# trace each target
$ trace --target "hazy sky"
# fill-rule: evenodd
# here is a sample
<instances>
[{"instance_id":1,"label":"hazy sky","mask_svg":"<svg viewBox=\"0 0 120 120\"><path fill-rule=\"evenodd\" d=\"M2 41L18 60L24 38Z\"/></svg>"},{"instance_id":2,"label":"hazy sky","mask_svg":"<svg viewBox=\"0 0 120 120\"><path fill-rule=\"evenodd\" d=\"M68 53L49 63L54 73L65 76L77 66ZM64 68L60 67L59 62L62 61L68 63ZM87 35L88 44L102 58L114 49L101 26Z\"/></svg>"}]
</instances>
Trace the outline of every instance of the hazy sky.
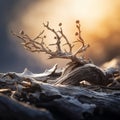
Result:
<instances>
[{"instance_id":1,"label":"hazy sky","mask_svg":"<svg viewBox=\"0 0 120 120\"><path fill-rule=\"evenodd\" d=\"M24 69L26 67L31 70L40 72L39 71L42 69L40 63L41 62L37 63L37 60L32 57L31 55L24 51L20 52L21 47L20 46L19 44L15 44L17 43L16 39L12 39L14 38L10 37L11 33L10 32L12 28L9 27L11 22L16 20L19 19L20 14L25 11L30 4L32 4L31 0L20 0L19 2L15 0L0 0L0 72L14 71L18 72L22 72ZM19 22L17 23L13 23L19 26ZM37 64L32 64L32 63L36 63Z\"/></svg>"},{"instance_id":2,"label":"hazy sky","mask_svg":"<svg viewBox=\"0 0 120 120\"><path fill-rule=\"evenodd\" d=\"M72 41L76 38L73 37L75 30L75 20L78 19L81 21L81 29L83 38L91 45L90 49L88 50L88 54L93 60L97 64L99 64L106 61L111 59L114 57L119 56L120 50L120 44L119 40L120 36L120 0L114 0L116 1L110 0L59 0L61 1L55 0L43 0L42 2L38 0L33 4L30 5L26 11L22 14L21 19L22 26L25 31L32 37L38 34L42 28L42 24L43 22L50 21L51 26L53 26L56 30L58 27L58 23L61 22L63 23L64 30L70 40ZM46 58L42 57L44 59L41 59L37 54L37 58L48 64L52 64L53 61L46 61ZM51 38L48 42L49 42L53 41L52 40Z\"/></svg>"},{"instance_id":3,"label":"hazy sky","mask_svg":"<svg viewBox=\"0 0 120 120\"><path fill-rule=\"evenodd\" d=\"M30 70L39 72L40 70L46 68L43 66L51 66L57 62L58 63L63 64L64 61L56 60L47 60L47 56L39 54L34 55L23 49L23 48L20 44L19 40L12 36L9 32L12 28L16 33L22 29L28 34L32 37L36 36L43 28L42 25L43 22L50 21L51 26L56 29L58 28L58 23L61 22L63 23L64 30L71 42L76 38L74 38L75 26L75 20L79 19L81 22L82 37L89 43L91 47L88 50L86 54L91 57L96 64L100 64L111 59L120 55L120 44L119 40L120 36L120 0L114 0L116 1L110 0L59 0L61 1L55 0L21 0L17 3L16 0L1 0L0 3L0 56L0 72L9 71L22 71L27 66ZM52 42L51 38L48 42Z\"/></svg>"}]
</instances>

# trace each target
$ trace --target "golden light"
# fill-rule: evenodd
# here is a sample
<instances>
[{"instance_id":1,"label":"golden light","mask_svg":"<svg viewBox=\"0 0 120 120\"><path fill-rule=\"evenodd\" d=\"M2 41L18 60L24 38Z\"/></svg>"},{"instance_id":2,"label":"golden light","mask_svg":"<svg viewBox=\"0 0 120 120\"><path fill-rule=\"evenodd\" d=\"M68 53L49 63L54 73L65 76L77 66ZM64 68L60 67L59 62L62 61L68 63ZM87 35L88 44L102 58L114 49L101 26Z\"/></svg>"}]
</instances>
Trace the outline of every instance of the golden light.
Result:
<instances>
[{"instance_id":1,"label":"golden light","mask_svg":"<svg viewBox=\"0 0 120 120\"><path fill-rule=\"evenodd\" d=\"M45 0L45 2L38 1L36 4L32 4L29 8L24 14L23 19L22 17L23 25L24 23L26 29L31 27L35 29L37 31L39 31L41 23L48 21L50 21L52 25L56 25L55 26L60 22L63 22L67 28L71 25L69 23L73 22L77 19L80 19L81 23L85 28L85 29L94 30L100 23L104 18L110 16L110 14L112 14L114 9L113 4L115 4L116 3L111 1L113 0L63 0L59 1L55 0ZM33 31L32 32L33 34Z\"/></svg>"},{"instance_id":2,"label":"golden light","mask_svg":"<svg viewBox=\"0 0 120 120\"><path fill-rule=\"evenodd\" d=\"M115 18L116 10L116 8L119 8L120 2L119 0L114 0L116 1L110 0L59 0L61 1L55 0L39 0L33 4L30 5L28 9L24 12L21 18L22 23L24 31L25 31L32 37L36 35L43 29L42 24L44 22L49 21L52 27L56 29L58 29L58 25L60 21L61 22L63 23L63 27L65 32L70 39L71 40L76 39L72 36L74 36L75 30L75 20L78 19L81 21L82 28L82 34L83 38L85 38L88 43L92 43L93 45L95 48L94 43L97 47L101 47L101 49L96 51L96 54L100 54L103 53L104 49L98 44L91 40L95 38L96 35L102 38L108 36L109 32L109 27L112 26L117 26L116 22L114 23L113 21L119 18ZM40 59L44 61L49 64L50 61L48 62L45 61L46 58L40 56L38 59ZM107 24L102 21L107 20L110 24L106 27ZM52 42L51 39L47 42Z\"/></svg>"}]
</instances>

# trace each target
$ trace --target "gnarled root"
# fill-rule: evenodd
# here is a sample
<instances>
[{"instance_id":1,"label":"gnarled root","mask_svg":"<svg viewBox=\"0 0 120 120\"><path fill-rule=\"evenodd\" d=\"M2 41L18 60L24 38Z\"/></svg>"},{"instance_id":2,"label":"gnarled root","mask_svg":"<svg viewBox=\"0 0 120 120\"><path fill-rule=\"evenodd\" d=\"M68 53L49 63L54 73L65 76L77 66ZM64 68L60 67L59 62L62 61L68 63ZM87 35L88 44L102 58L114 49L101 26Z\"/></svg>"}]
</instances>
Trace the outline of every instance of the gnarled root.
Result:
<instances>
[{"instance_id":1,"label":"gnarled root","mask_svg":"<svg viewBox=\"0 0 120 120\"><path fill-rule=\"evenodd\" d=\"M84 65L79 67L73 68L75 69L69 72L69 73L64 75L63 73L63 76L59 78L55 84L58 85L56 84L71 85L80 85L80 82L84 80L90 83L90 84L99 85L106 85L110 83L111 83L111 79L110 81L106 76L106 75L105 71L104 71L95 65L91 64L86 64Z\"/></svg>"}]
</instances>

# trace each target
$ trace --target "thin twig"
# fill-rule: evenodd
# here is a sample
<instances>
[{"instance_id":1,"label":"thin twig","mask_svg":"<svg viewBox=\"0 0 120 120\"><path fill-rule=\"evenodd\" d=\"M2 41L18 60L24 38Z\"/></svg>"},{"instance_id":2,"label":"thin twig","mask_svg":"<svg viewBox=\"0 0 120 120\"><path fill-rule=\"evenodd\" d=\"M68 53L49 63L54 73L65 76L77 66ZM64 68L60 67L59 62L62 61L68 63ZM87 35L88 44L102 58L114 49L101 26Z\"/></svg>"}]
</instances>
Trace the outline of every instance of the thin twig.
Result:
<instances>
[{"instance_id":1,"label":"thin twig","mask_svg":"<svg viewBox=\"0 0 120 120\"><path fill-rule=\"evenodd\" d=\"M44 34L44 30L41 32L34 38L33 39L28 36L28 35L23 32L25 31L22 31L18 34L12 32L12 34L21 39L22 40L22 44L25 48L26 49L31 52L43 52L49 55L50 55L49 58L50 59L56 58L69 59L73 62L78 62L83 64L84 63L88 63L88 62L86 59L85 61L83 57L77 57L77 54L86 51L86 50L89 46L88 44L86 45L84 40L82 39L81 34L80 25L79 21L76 21L77 33L77 37L78 35L77 41L73 41L76 42L78 42L82 44L82 46L79 46L81 47L77 49L75 53L72 53L72 52L74 45L71 44L67 37L63 32L63 30L61 26L62 26L62 23L59 23L59 25L60 29L57 31L49 26L49 22L48 22L45 24L44 22L43 25L47 30L52 32L55 36L54 39L56 39L56 43L52 43L48 45L51 46L56 46L56 50L54 51L48 47L44 41L44 39L47 37ZM62 46L67 45L69 47L69 51L68 52L65 48L64 51L61 44L62 44L61 38L62 40L62 37L64 41L65 39L65 44ZM37 41L38 40L40 41Z\"/></svg>"}]
</instances>

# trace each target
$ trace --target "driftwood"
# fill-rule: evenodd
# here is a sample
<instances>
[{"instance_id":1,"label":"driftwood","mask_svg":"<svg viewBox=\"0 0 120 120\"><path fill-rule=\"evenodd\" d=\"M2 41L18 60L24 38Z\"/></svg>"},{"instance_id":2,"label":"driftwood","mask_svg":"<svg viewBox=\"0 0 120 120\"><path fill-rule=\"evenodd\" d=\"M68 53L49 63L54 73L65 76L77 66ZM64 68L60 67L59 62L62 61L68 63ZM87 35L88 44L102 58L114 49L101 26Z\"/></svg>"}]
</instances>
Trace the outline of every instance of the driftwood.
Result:
<instances>
[{"instance_id":1,"label":"driftwood","mask_svg":"<svg viewBox=\"0 0 120 120\"><path fill-rule=\"evenodd\" d=\"M17 120L21 119L25 120L29 119L30 120L36 119L37 120L94 120L104 120L108 119L111 120L116 119L120 119L120 113L119 115L120 107L120 86L119 84L120 80L119 71L116 71L116 69L112 69L104 70L92 64L88 64L81 66L82 65L69 66L63 71L57 70L57 65L53 66L53 69L47 70L43 73L39 74L34 74L27 69L22 73L17 73L13 72L7 73L1 73L0 76L0 119L4 120L10 118L8 119L13 119ZM89 85L81 85L80 82L85 80L91 84ZM117 89L115 91L115 83L118 83Z\"/></svg>"},{"instance_id":2,"label":"driftwood","mask_svg":"<svg viewBox=\"0 0 120 120\"><path fill-rule=\"evenodd\" d=\"M32 119L41 120L102 120L107 120L105 119L111 120L115 120L120 119L120 113L119 115L120 107L120 69L116 69L116 67L107 69L102 69L98 66L94 65L90 59L85 57L83 53L89 48L89 44L87 44L81 35L81 29L80 21L76 20L76 31L75 35L76 39L72 44L64 33L62 26L62 23L59 23L59 28L60 29L56 30L50 26L49 22L43 25L45 29L53 34L55 43L47 45L44 40L49 36L46 36L44 30L34 38L29 37L23 30L19 34L13 33L13 34L22 41L22 45L30 52L41 52L45 53L49 55L49 59L59 58L64 59L69 59L71 62L66 66L64 70L58 70L56 65L51 69L39 74L34 74L27 69L22 73L17 73L13 72L2 74L0 74L0 93L1 93L9 97L5 97L2 95L0 95L0 112L0 119L13 119L17 120L21 119L25 119L34 120ZM78 48L76 46L76 51L72 50L76 44L80 44ZM49 46L54 46L54 50ZM85 80L85 84L81 83ZM62 46L67 46L65 48ZM44 109L44 111L41 110Z\"/></svg>"},{"instance_id":3,"label":"driftwood","mask_svg":"<svg viewBox=\"0 0 120 120\"><path fill-rule=\"evenodd\" d=\"M112 82L108 79L107 78L106 74L103 70L96 66L92 64L86 64L86 65L78 67L70 72L66 75L59 79L55 84L59 84L70 85L78 85L76 86L80 85L80 82L84 80L92 84L99 85L106 85Z\"/></svg>"},{"instance_id":4,"label":"driftwood","mask_svg":"<svg viewBox=\"0 0 120 120\"><path fill-rule=\"evenodd\" d=\"M1 114L0 115L1 118L6 118L6 114L8 118L15 118L16 120L21 119L30 119L28 120L37 119L50 120L52 119L51 115L56 120L75 120L81 120L81 119L85 120L92 119L96 120L107 119L111 119L109 120L120 118L120 113L119 115L120 107L120 92L115 92L111 94L107 94L103 92L96 92L85 88L79 87L59 86L55 86L48 84L40 82L35 81L30 87L26 88L20 89L18 85L18 91L17 91L12 95L11 100L3 96L0 96L0 105L3 107L0 107ZM17 100L23 103L28 104L37 108L39 110L31 110L28 106L24 106L24 104L20 104ZM39 108L43 108L50 112L51 113L41 112ZM5 114L2 113L4 112ZM16 114L13 113L15 112ZM32 116L31 114L32 111Z\"/></svg>"},{"instance_id":5,"label":"driftwood","mask_svg":"<svg viewBox=\"0 0 120 120\"><path fill-rule=\"evenodd\" d=\"M20 103L10 99L7 97L1 94L0 95L0 120L10 120L8 119L15 120L54 120L50 113L46 110L32 108L23 104L20 104Z\"/></svg>"}]
</instances>

